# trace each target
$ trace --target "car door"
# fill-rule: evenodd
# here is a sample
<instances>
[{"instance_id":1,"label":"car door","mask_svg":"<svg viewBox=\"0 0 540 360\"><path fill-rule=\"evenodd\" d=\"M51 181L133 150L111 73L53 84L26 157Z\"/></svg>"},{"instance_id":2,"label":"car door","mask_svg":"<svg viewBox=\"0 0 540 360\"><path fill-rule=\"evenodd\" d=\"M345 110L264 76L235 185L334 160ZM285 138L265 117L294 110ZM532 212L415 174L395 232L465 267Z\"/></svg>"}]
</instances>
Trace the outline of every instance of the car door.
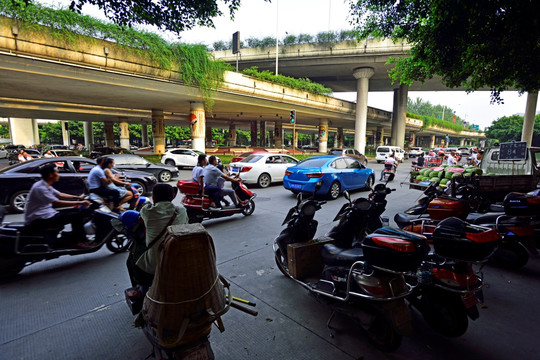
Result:
<instances>
[{"instance_id":1,"label":"car door","mask_svg":"<svg viewBox=\"0 0 540 360\"><path fill-rule=\"evenodd\" d=\"M334 173L336 178L338 178L343 188L342 190L349 188L347 176L347 164L345 160L345 158L339 158L332 162L330 166L335 169Z\"/></svg>"},{"instance_id":2,"label":"car door","mask_svg":"<svg viewBox=\"0 0 540 360\"><path fill-rule=\"evenodd\" d=\"M52 186L61 192L73 195L80 195L87 192L87 187L85 181L87 175L76 172L70 160L61 160L55 159L54 162L57 166L60 177L58 182Z\"/></svg>"},{"instance_id":3,"label":"car door","mask_svg":"<svg viewBox=\"0 0 540 360\"><path fill-rule=\"evenodd\" d=\"M349 180L349 186L352 188L356 188L363 187L367 180L367 171L364 166L360 164L358 160L351 158L345 158L347 165L347 177Z\"/></svg>"},{"instance_id":4,"label":"car door","mask_svg":"<svg viewBox=\"0 0 540 360\"><path fill-rule=\"evenodd\" d=\"M269 156L266 158L264 167L265 169L264 171L269 173L271 177L272 181L278 181L282 180L284 174L283 165L282 161L281 156L277 155L273 156Z\"/></svg>"}]
</instances>

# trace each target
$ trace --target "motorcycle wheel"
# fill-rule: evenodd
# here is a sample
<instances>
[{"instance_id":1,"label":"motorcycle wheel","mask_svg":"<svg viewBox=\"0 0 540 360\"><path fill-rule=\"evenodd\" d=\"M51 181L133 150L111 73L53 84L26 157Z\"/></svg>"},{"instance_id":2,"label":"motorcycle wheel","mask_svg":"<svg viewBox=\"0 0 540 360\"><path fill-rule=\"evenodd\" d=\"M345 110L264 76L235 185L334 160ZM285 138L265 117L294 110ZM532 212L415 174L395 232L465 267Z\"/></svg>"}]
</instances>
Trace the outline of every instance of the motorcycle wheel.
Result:
<instances>
[{"instance_id":1,"label":"motorcycle wheel","mask_svg":"<svg viewBox=\"0 0 540 360\"><path fill-rule=\"evenodd\" d=\"M123 234L117 234L117 235L113 237L109 240L106 243L106 245L107 249L114 253L120 253L125 251L129 248L133 241Z\"/></svg>"},{"instance_id":2,"label":"motorcycle wheel","mask_svg":"<svg viewBox=\"0 0 540 360\"><path fill-rule=\"evenodd\" d=\"M283 263L283 258L281 254L281 250L278 249L276 253L275 254L275 261L278 268L282 274L288 277L289 275L284 264Z\"/></svg>"},{"instance_id":3,"label":"motorcycle wheel","mask_svg":"<svg viewBox=\"0 0 540 360\"><path fill-rule=\"evenodd\" d=\"M466 310L459 295L453 295L438 293L430 293L422 294L422 314L425 320L432 329L445 336L453 338L458 337L464 334L468 327L468 319Z\"/></svg>"},{"instance_id":4,"label":"motorcycle wheel","mask_svg":"<svg viewBox=\"0 0 540 360\"><path fill-rule=\"evenodd\" d=\"M391 322L385 317L381 314L378 314L373 321L365 331L367 335L369 341L374 347L383 352L392 352L398 349L400 345L402 340L402 336L395 330Z\"/></svg>"},{"instance_id":5,"label":"motorcycle wheel","mask_svg":"<svg viewBox=\"0 0 540 360\"><path fill-rule=\"evenodd\" d=\"M499 265L505 268L510 269L516 270L521 268L527 264L529 257L528 251L522 244L515 242L504 242L495 252L491 258Z\"/></svg>"},{"instance_id":6,"label":"motorcycle wheel","mask_svg":"<svg viewBox=\"0 0 540 360\"><path fill-rule=\"evenodd\" d=\"M242 210L242 214L245 216L249 216L254 212L255 208L255 204L253 200L249 200L248 206L246 207Z\"/></svg>"}]
</instances>

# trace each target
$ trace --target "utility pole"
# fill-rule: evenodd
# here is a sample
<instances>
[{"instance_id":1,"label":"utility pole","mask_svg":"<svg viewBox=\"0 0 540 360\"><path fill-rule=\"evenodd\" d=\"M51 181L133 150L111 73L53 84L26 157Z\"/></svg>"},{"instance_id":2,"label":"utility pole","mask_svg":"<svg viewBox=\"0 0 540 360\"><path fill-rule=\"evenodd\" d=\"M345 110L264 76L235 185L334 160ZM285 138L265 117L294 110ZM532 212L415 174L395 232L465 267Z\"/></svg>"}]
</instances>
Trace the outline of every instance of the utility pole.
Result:
<instances>
[{"instance_id":1,"label":"utility pole","mask_svg":"<svg viewBox=\"0 0 540 360\"><path fill-rule=\"evenodd\" d=\"M279 26L279 0L276 0L276 58L275 71L275 75L278 75L278 62L279 58L278 54L279 48L278 50L279 45L278 42L279 42L278 38Z\"/></svg>"}]
</instances>

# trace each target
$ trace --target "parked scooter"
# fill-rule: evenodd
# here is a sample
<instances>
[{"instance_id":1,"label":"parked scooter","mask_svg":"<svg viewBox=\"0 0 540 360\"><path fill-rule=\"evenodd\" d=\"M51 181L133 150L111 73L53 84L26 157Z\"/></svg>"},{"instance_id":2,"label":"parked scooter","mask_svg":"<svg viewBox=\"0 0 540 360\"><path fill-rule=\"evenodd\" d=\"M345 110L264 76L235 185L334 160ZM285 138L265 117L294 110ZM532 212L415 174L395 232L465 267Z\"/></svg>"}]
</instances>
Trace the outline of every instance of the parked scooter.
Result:
<instances>
[{"instance_id":1,"label":"parked scooter","mask_svg":"<svg viewBox=\"0 0 540 360\"><path fill-rule=\"evenodd\" d=\"M240 213L247 217L255 211L255 204L253 200L257 195L251 191L241 182L232 182L231 185L237 196L243 202L237 207L233 206L229 206L218 209L210 209L211 199L206 195L203 197L200 196L200 187L197 182L188 180L179 180L177 184L179 190L184 196L182 203L186 209L190 223L201 223L204 219L209 219L225 217Z\"/></svg>"},{"instance_id":2,"label":"parked scooter","mask_svg":"<svg viewBox=\"0 0 540 360\"><path fill-rule=\"evenodd\" d=\"M104 244L112 253L119 253L125 251L130 245L129 239L115 230L110 222L119 216L98 202L91 200L91 206L84 210L85 230L89 248L85 249L69 248L63 245L71 243L72 233L65 231L62 226L42 229L38 233L26 229L23 222L2 222L6 212L4 208L0 206L0 277L9 278L19 273L24 267L43 260L49 260L57 258L63 255L76 255L92 253L98 251Z\"/></svg>"},{"instance_id":3,"label":"parked scooter","mask_svg":"<svg viewBox=\"0 0 540 360\"><path fill-rule=\"evenodd\" d=\"M366 333L369 339L379 350L388 352L396 350L400 345L402 337L411 330L410 317L404 298L412 293L413 288L405 282L404 272L413 271L419 266L425 250L425 245L388 236L367 236L361 247L347 249L330 244L336 240L325 237L313 241L327 243L320 247L320 253L315 253L312 259L306 259L311 265L320 263L322 270L309 276L302 276L290 266L299 266L287 256L288 245L304 242L316 231L316 223L313 219L314 214L324 203L311 198L303 200L299 194L299 201L289 212L285 220L287 226L275 240L273 245L276 263L281 272L307 289L321 302L333 309L326 326L331 330L330 323L337 312L355 319ZM359 199L352 204L353 208L368 214L373 204L367 199Z\"/></svg>"}]
</instances>

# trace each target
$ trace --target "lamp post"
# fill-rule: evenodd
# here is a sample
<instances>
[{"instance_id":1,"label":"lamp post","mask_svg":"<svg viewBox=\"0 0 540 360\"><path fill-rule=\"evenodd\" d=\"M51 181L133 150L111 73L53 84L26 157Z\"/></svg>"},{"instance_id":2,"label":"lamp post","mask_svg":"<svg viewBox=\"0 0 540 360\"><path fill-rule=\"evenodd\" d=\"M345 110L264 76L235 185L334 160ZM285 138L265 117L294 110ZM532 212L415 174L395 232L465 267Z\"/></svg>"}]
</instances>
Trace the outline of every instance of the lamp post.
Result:
<instances>
[{"instance_id":1,"label":"lamp post","mask_svg":"<svg viewBox=\"0 0 540 360\"><path fill-rule=\"evenodd\" d=\"M279 45L278 42L279 20L279 0L276 0L276 58L275 71L275 75L278 75L278 60L279 62L278 49Z\"/></svg>"}]
</instances>

